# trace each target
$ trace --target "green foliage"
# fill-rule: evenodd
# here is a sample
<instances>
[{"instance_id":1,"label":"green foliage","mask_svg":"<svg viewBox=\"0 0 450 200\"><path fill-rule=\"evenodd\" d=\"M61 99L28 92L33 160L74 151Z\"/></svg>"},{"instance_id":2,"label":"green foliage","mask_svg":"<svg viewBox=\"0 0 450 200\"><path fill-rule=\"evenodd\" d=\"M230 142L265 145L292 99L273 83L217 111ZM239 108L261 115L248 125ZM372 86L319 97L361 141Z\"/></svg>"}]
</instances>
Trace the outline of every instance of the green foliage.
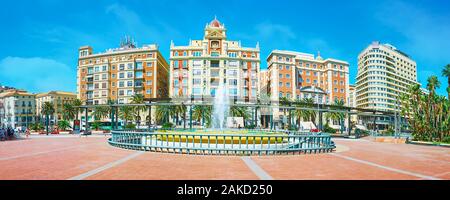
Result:
<instances>
[{"instance_id":1,"label":"green foliage","mask_svg":"<svg viewBox=\"0 0 450 200\"><path fill-rule=\"evenodd\" d=\"M326 123L323 129L323 132L327 133L334 134L338 131L337 130L330 127L328 123Z\"/></svg>"},{"instance_id":2,"label":"green foliage","mask_svg":"<svg viewBox=\"0 0 450 200\"><path fill-rule=\"evenodd\" d=\"M255 129L256 127L256 125L254 124L249 124L251 125L247 125L246 124L245 129Z\"/></svg>"},{"instance_id":3,"label":"green foliage","mask_svg":"<svg viewBox=\"0 0 450 200\"><path fill-rule=\"evenodd\" d=\"M250 118L250 114L247 109L246 107L235 106L231 106L230 109L230 116L235 117L243 117L244 119L245 120L249 118Z\"/></svg>"},{"instance_id":4,"label":"green foliage","mask_svg":"<svg viewBox=\"0 0 450 200\"><path fill-rule=\"evenodd\" d=\"M447 136L443 138L442 142L445 143L450 144L450 136Z\"/></svg>"},{"instance_id":5,"label":"green foliage","mask_svg":"<svg viewBox=\"0 0 450 200\"><path fill-rule=\"evenodd\" d=\"M156 106L156 110L155 113L156 117L156 121L160 123L165 123L169 122L170 117L174 115L175 111L175 107L166 105L158 105L160 106Z\"/></svg>"},{"instance_id":6,"label":"green foliage","mask_svg":"<svg viewBox=\"0 0 450 200\"><path fill-rule=\"evenodd\" d=\"M310 121L314 122L315 120L316 115L316 111L312 110L308 110L296 109L297 110L293 111L293 115L297 117L297 118L300 123L300 119L304 120L305 121ZM297 107L306 108L313 108L314 106L314 100L311 98L303 98L305 99L296 100L295 104Z\"/></svg>"},{"instance_id":7,"label":"green foliage","mask_svg":"<svg viewBox=\"0 0 450 200\"><path fill-rule=\"evenodd\" d=\"M174 124L169 122L167 122L163 124L162 127L164 129L170 129L174 127Z\"/></svg>"},{"instance_id":8,"label":"green foliage","mask_svg":"<svg viewBox=\"0 0 450 200\"><path fill-rule=\"evenodd\" d=\"M63 130L65 131L66 129L70 127L70 126L69 122L65 120L60 120L62 121L58 121L58 129Z\"/></svg>"},{"instance_id":9,"label":"green foliage","mask_svg":"<svg viewBox=\"0 0 450 200\"><path fill-rule=\"evenodd\" d=\"M99 130L101 126L101 125L100 121L94 121L91 125L90 129L91 128L92 129Z\"/></svg>"},{"instance_id":10,"label":"green foliage","mask_svg":"<svg viewBox=\"0 0 450 200\"><path fill-rule=\"evenodd\" d=\"M76 109L74 108L72 104L66 103L63 106L63 111L62 116L64 120L68 120L69 121L75 118L76 113Z\"/></svg>"},{"instance_id":11,"label":"green foliage","mask_svg":"<svg viewBox=\"0 0 450 200\"><path fill-rule=\"evenodd\" d=\"M110 108L108 107L102 106L99 106L95 107L92 115L93 115L95 120L100 120L109 116Z\"/></svg>"},{"instance_id":12,"label":"green foliage","mask_svg":"<svg viewBox=\"0 0 450 200\"><path fill-rule=\"evenodd\" d=\"M30 129L36 132L44 129L43 125L39 123L33 123L35 124L30 124L29 127Z\"/></svg>"},{"instance_id":13,"label":"green foliage","mask_svg":"<svg viewBox=\"0 0 450 200\"><path fill-rule=\"evenodd\" d=\"M390 127L383 133L386 135L394 135L395 134L395 130L391 127Z\"/></svg>"},{"instance_id":14,"label":"green foliage","mask_svg":"<svg viewBox=\"0 0 450 200\"><path fill-rule=\"evenodd\" d=\"M125 124L125 129L132 130L136 129L136 125L134 124L127 124L126 126Z\"/></svg>"},{"instance_id":15,"label":"green foliage","mask_svg":"<svg viewBox=\"0 0 450 200\"><path fill-rule=\"evenodd\" d=\"M197 121L202 121L206 126L210 126L208 125L211 124L212 106L208 105L197 105L193 107L193 111L192 115L193 119Z\"/></svg>"},{"instance_id":16,"label":"green foliage","mask_svg":"<svg viewBox=\"0 0 450 200\"><path fill-rule=\"evenodd\" d=\"M127 125L129 121L132 121L134 117L134 110L132 106L122 106L121 108L120 106L119 113L119 117L125 121L125 125Z\"/></svg>"},{"instance_id":17,"label":"green foliage","mask_svg":"<svg viewBox=\"0 0 450 200\"><path fill-rule=\"evenodd\" d=\"M401 105L401 114L408 119L408 123L409 127L412 131L412 135L414 140L434 142L440 142L450 136L450 101L443 96L436 95L436 88L440 88L440 82L436 76L432 76L427 79L427 89L429 90L429 94L423 93L420 89L420 84L412 85L409 89L409 93L404 95L399 96L398 100ZM443 75L445 75L447 69L444 68Z\"/></svg>"}]
</instances>

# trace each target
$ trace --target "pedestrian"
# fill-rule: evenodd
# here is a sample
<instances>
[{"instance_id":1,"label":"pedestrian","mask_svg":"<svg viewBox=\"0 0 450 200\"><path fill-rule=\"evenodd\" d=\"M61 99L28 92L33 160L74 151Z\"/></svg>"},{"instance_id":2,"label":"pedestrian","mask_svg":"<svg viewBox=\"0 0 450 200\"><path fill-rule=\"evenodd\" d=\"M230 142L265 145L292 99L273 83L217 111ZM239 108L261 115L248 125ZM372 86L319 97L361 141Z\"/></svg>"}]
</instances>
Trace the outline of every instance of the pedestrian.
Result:
<instances>
[{"instance_id":1,"label":"pedestrian","mask_svg":"<svg viewBox=\"0 0 450 200\"><path fill-rule=\"evenodd\" d=\"M8 140L11 133L11 127L7 127L5 137L6 140Z\"/></svg>"},{"instance_id":2,"label":"pedestrian","mask_svg":"<svg viewBox=\"0 0 450 200\"><path fill-rule=\"evenodd\" d=\"M8 137L10 140L13 139L13 138L15 131L12 127L10 130L10 134L9 132Z\"/></svg>"},{"instance_id":3,"label":"pedestrian","mask_svg":"<svg viewBox=\"0 0 450 200\"><path fill-rule=\"evenodd\" d=\"M30 134L30 132L29 128L26 128L26 138L28 138Z\"/></svg>"},{"instance_id":4,"label":"pedestrian","mask_svg":"<svg viewBox=\"0 0 450 200\"><path fill-rule=\"evenodd\" d=\"M6 140L5 139L5 130L2 126L0 129L0 141Z\"/></svg>"}]
</instances>

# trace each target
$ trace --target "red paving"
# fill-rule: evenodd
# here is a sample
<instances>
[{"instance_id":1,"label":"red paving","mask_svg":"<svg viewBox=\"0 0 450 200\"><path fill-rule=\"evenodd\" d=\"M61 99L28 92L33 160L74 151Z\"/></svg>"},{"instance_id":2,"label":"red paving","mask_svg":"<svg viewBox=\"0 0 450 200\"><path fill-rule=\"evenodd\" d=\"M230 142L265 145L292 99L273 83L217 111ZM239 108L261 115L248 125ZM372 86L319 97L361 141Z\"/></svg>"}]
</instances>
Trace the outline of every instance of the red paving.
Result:
<instances>
[{"instance_id":1,"label":"red paving","mask_svg":"<svg viewBox=\"0 0 450 200\"><path fill-rule=\"evenodd\" d=\"M157 180L176 179L236 179L240 180L249 179L258 179L258 172L253 171L239 156L212 156L168 154L147 152L139 153L110 146L107 142L107 137L69 137L50 136L46 137L33 137L24 140L0 142L0 179L6 180L15 179L73 179L74 177L84 179L153 179ZM356 140L334 139L336 144L343 147L344 151L330 154L295 155L251 157L255 164L273 179L327 179L407 179L411 180L428 179L445 179L450 180L450 148L401 144L379 143L366 140Z\"/></svg>"}]
</instances>

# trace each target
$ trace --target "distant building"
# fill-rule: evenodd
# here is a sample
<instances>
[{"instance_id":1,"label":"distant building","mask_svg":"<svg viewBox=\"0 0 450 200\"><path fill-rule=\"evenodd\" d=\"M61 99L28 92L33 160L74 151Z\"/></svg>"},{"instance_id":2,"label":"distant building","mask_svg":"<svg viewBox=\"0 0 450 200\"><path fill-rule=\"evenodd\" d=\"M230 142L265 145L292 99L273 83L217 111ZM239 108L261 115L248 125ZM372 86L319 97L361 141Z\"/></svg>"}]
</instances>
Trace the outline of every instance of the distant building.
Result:
<instances>
[{"instance_id":1,"label":"distant building","mask_svg":"<svg viewBox=\"0 0 450 200\"><path fill-rule=\"evenodd\" d=\"M36 97L36 112L38 117L39 115L39 120L45 120L45 116L43 115L42 114L42 106L43 106L45 102L51 102L54 106L55 112L53 116L50 116L50 121L54 123L58 121L63 119L63 105L67 103L72 103L77 97L78 96L74 93L59 91L49 91L51 92L37 94Z\"/></svg>"},{"instance_id":2,"label":"distant building","mask_svg":"<svg viewBox=\"0 0 450 200\"><path fill-rule=\"evenodd\" d=\"M12 87L0 85L0 93L1 93L8 90L14 89L16 88Z\"/></svg>"},{"instance_id":3,"label":"distant building","mask_svg":"<svg viewBox=\"0 0 450 200\"><path fill-rule=\"evenodd\" d=\"M81 47L79 50L79 55L77 77L77 96L83 103L92 104L106 104L109 99L122 103L130 103L132 96L136 94L142 94L146 99L153 98L161 98L168 97L168 86L169 68L168 64L160 52L157 45L153 44L144 46L139 48L135 46L135 42L128 37L121 44L119 48L107 50L105 53L94 54L92 47L88 46Z\"/></svg>"},{"instance_id":4,"label":"distant building","mask_svg":"<svg viewBox=\"0 0 450 200\"><path fill-rule=\"evenodd\" d=\"M176 98L191 97L197 99L214 97L221 83L224 84L230 98L240 102L255 102L258 92L258 75L260 68L260 52L258 43L255 47L250 48L241 46L241 42L228 40L225 25L215 19L206 25L204 31L204 38L201 40L191 40L188 46L176 46L172 43L170 49L170 97Z\"/></svg>"},{"instance_id":5,"label":"distant building","mask_svg":"<svg viewBox=\"0 0 450 200\"><path fill-rule=\"evenodd\" d=\"M338 60L333 58L323 59L318 53L317 58L312 54L291 51L279 50L273 50L267 58L268 71L267 69L267 83L261 83L267 85L267 92L272 102L277 102L283 97L293 101L308 98L313 99L315 103L324 104L333 104L335 100L340 100L348 104L349 92L349 62ZM278 109L273 109L272 116L264 116L266 119L272 117L275 126L282 122L283 118L286 121L285 111Z\"/></svg>"},{"instance_id":6,"label":"distant building","mask_svg":"<svg viewBox=\"0 0 450 200\"><path fill-rule=\"evenodd\" d=\"M0 126L5 127L11 127L15 128L20 127L26 127L30 124L35 122L36 111L35 100L35 95L27 92L28 91L14 89L10 89L0 93Z\"/></svg>"},{"instance_id":7,"label":"distant building","mask_svg":"<svg viewBox=\"0 0 450 200\"><path fill-rule=\"evenodd\" d=\"M356 107L356 89L355 85L349 85L349 104L348 102L349 107Z\"/></svg>"}]
</instances>

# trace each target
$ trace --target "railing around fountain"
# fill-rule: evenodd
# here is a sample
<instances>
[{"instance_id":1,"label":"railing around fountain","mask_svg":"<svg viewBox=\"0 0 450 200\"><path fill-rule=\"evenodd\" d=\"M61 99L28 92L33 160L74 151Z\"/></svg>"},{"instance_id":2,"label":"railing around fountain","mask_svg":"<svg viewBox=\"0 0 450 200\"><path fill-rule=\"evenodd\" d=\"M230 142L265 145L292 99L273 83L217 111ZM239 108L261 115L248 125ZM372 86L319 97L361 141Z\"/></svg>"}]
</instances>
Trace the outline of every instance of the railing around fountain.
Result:
<instances>
[{"instance_id":1,"label":"railing around fountain","mask_svg":"<svg viewBox=\"0 0 450 200\"><path fill-rule=\"evenodd\" d=\"M332 152L335 147L334 142L331 141L331 136L326 134L293 134L289 135L283 134L272 134L268 135L260 134L223 134L219 133L215 134L204 134L161 132L118 131L112 131L112 136L108 142L113 146L128 149L146 151L187 154L214 155L264 155L287 154L298 154L319 153Z\"/></svg>"}]
</instances>

